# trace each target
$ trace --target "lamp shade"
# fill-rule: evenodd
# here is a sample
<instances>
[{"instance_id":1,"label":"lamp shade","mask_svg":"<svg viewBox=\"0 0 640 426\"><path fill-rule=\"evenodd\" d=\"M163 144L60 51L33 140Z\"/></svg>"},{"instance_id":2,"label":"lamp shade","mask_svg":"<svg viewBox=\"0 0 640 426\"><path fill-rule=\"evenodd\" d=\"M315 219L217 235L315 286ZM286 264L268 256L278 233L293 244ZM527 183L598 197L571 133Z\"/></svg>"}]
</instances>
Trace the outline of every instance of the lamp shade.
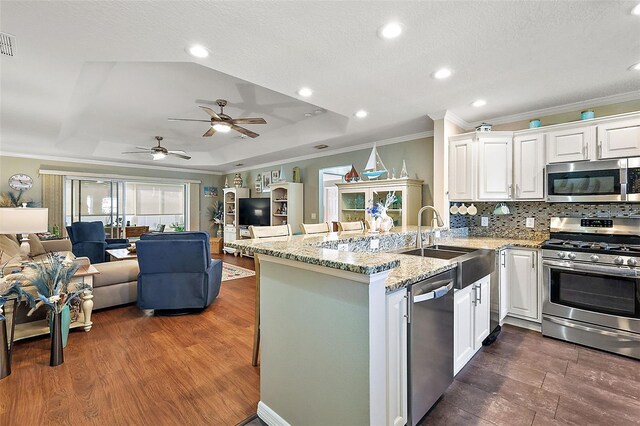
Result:
<instances>
[{"instance_id":1,"label":"lamp shade","mask_svg":"<svg viewBox=\"0 0 640 426\"><path fill-rule=\"evenodd\" d=\"M48 208L0 208L0 234L24 234L45 232L48 231Z\"/></svg>"}]
</instances>

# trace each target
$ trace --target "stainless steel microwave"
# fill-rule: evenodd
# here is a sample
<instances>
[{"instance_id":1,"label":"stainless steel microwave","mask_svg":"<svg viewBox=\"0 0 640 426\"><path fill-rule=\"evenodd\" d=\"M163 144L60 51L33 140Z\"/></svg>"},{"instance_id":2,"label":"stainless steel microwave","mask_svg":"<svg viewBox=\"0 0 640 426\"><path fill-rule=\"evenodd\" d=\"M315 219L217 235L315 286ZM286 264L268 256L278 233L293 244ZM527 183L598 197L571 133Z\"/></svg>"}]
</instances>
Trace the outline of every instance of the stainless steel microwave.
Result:
<instances>
[{"instance_id":1,"label":"stainless steel microwave","mask_svg":"<svg viewBox=\"0 0 640 426\"><path fill-rule=\"evenodd\" d=\"M590 161L554 164L548 165L546 169L547 193L547 202L640 202L640 157L623 159Z\"/></svg>"}]
</instances>

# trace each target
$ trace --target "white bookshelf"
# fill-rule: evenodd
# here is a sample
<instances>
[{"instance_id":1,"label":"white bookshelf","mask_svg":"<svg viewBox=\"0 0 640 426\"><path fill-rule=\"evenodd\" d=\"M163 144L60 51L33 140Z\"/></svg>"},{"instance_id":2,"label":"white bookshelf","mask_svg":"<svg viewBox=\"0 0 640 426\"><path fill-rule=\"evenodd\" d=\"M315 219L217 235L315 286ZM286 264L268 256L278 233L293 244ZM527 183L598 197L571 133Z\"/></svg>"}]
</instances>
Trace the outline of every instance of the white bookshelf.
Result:
<instances>
[{"instance_id":1,"label":"white bookshelf","mask_svg":"<svg viewBox=\"0 0 640 426\"><path fill-rule=\"evenodd\" d=\"M236 254L236 249L226 246L226 242L234 241L240 238L240 229L238 225L239 204L238 203L241 198L250 198L250 190L247 188L237 188L226 188L223 190L224 198L224 239L225 245L222 249L227 253Z\"/></svg>"},{"instance_id":2,"label":"white bookshelf","mask_svg":"<svg viewBox=\"0 0 640 426\"><path fill-rule=\"evenodd\" d=\"M272 226L286 224L290 224L293 232L297 233L301 231L300 223L303 223L303 183L279 182L270 185L271 193L270 192L271 204L271 218L270 222Z\"/></svg>"}]
</instances>

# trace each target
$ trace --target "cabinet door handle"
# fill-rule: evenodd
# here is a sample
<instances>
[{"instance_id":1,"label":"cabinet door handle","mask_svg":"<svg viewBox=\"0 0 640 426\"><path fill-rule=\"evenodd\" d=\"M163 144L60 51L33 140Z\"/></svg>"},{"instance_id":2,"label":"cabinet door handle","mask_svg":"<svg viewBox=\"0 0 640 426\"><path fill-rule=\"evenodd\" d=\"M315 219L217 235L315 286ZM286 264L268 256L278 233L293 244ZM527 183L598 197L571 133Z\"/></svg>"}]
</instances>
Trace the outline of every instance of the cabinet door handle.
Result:
<instances>
[{"instance_id":1,"label":"cabinet door handle","mask_svg":"<svg viewBox=\"0 0 640 426\"><path fill-rule=\"evenodd\" d=\"M477 287L479 294L479 303L482 304L482 285L480 284L478 284Z\"/></svg>"},{"instance_id":2,"label":"cabinet door handle","mask_svg":"<svg viewBox=\"0 0 640 426\"><path fill-rule=\"evenodd\" d=\"M588 144L585 144L583 147L583 158L586 159L587 157L588 148Z\"/></svg>"},{"instance_id":3,"label":"cabinet door handle","mask_svg":"<svg viewBox=\"0 0 640 426\"><path fill-rule=\"evenodd\" d=\"M516 183L515 189L516 198L520 196L520 189L519 184Z\"/></svg>"},{"instance_id":4,"label":"cabinet door handle","mask_svg":"<svg viewBox=\"0 0 640 426\"><path fill-rule=\"evenodd\" d=\"M508 196L509 198L513 198L513 196L512 185L510 185L512 184L508 185Z\"/></svg>"},{"instance_id":5,"label":"cabinet door handle","mask_svg":"<svg viewBox=\"0 0 640 426\"><path fill-rule=\"evenodd\" d=\"M532 269L535 269L536 259L536 252L532 252Z\"/></svg>"},{"instance_id":6,"label":"cabinet door handle","mask_svg":"<svg viewBox=\"0 0 640 426\"><path fill-rule=\"evenodd\" d=\"M598 158L602 158L602 141L600 140L598 144Z\"/></svg>"},{"instance_id":7,"label":"cabinet door handle","mask_svg":"<svg viewBox=\"0 0 640 426\"><path fill-rule=\"evenodd\" d=\"M506 252L503 251L502 254L502 267L506 267Z\"/></svg>"},{"instance_id":8,"label":"cabinet door handle","mask_svg":"<svg viewBox=\"0 0 640 426\"><path fill-rule=\"evenodd\" d=\"M473 285L474 297L472 301L473 304L476 305L478 304L478 296L477 285Z\"/></svg>"}]
</instances>

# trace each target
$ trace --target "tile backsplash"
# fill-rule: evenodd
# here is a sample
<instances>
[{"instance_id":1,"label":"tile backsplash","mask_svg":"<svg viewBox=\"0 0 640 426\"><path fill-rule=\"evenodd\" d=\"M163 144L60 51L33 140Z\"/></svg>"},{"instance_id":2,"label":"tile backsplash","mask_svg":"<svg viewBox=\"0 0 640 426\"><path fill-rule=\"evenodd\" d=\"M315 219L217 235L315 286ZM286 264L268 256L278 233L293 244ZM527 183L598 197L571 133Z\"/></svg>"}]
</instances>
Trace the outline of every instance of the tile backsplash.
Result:
<instances>
[{"instance_id":1,"label":"tile backsplash","mask_svg":"<svg viewBox=\"0 0 640 426\"><path fill-rule=\"evenodd\" d=\"M497 202L483 203L473 203L478 211L475 216L455 214L450 216L450 228L468 228L469 235L478 236L490 236L512 238L530 238L543 239L548 237L550 218L555 216L566 217L605 217L640 216L640 204L621 203L617 204L600 204L548 203L541 201L537 202L506 202L511 212L511 215L498 216L493 214ZM534 228L525 228L527 217L535 218ZM481 227L481 216L488 217L489 226ZM463 203L451 203L459 206ZM466 207L472 203L465 203Z\"/></svg>"}]
</instances>

